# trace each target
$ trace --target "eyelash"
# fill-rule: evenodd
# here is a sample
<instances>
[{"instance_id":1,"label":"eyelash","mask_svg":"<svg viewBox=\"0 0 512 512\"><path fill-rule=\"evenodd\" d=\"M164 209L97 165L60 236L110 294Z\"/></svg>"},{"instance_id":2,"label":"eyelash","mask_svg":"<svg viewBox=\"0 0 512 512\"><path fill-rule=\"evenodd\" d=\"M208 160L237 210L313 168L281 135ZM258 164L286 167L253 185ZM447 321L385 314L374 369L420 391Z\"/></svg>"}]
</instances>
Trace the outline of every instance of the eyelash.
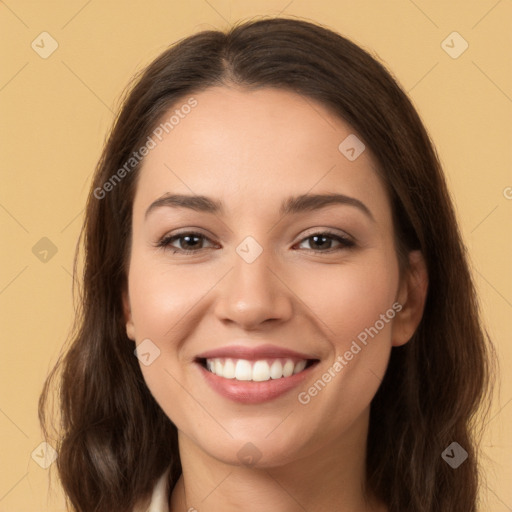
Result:
<instances>
[{"instance_id":1,"label":"eyelash","mask_svg":"<svg viewBox=\"0 0 512 512\"><path fill-rule=\"evenodd\" d=\"M356 243L347 237L328 231L319 231L311 234L301 240L299 244L316 236L320 236L338 241L342 246L325 250L306 249L306 250L315 252L319 254L329 254L354 247ZM156 246L165 250L169 250L173 253L190 254L196 253L206 248L202 248L195 250L190 250L171 247L171 243L176 240L178 240L187 236L194 236L211 241L210 239L201 233L189 231L170 236L164 236L156 245Z\"/></svg>"}]
</instances>

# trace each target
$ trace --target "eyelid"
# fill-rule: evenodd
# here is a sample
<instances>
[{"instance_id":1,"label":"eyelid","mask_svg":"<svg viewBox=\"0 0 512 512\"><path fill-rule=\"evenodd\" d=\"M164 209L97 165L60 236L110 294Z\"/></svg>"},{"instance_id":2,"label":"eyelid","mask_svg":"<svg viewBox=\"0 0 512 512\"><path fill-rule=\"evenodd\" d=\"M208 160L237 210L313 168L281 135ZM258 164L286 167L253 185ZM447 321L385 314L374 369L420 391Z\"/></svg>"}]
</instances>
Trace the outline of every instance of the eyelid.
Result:
<instances>
[{"instance_id":1,"label":"eyelid","mask_svg":"<svg viewBox=\"0 0 512 512\"><path fill-rule=\"evenodd\" d=\"M324 250L302 249L315 254L324 254L328 255L352 248L356 246L356 240L350 235L345 232L335 228L315 227L303 232L300 239L294 243L292 247L305 242L313 237L322 235L337 242L340 246ZM174 233L165 235L154 245L158 248L165 250L170 250L173 254L190 255L195 253L199 254L206 249L210 249L213 247L202 247L198 249L182 249L172 246L171 243L187 235L197 236L205 240L214 245L215 244L209 235L204 234L199 228L188 227Z\"/></svg>"},{"instance_id":2,"label":"eyelid","mask_svg":"<svg viewBox=\"0 0 512 512\"><path fill-rule=\"evenodd\" d=\"M293 245L299 245L309 240L315 236L324 236L338 243L340 245L325 250L303 249L316 255L329 255L340 252L344 250L352 249L356 247L356 242L352 237L345 233L341 233L328 229L318 229L303 235L298 242Z\"/></svg>"},{"instance_id":3,"label":"eyelid","mask_svg":"<svg viewBox=\"0 0 512 512\"><path fill-rule=\"evenodd\" d=\"M171 250L176 249L171 252L187 254L198 253L205 248L201 248L197 250L188 250L176 248L170 245L171 241L178 239L187 235L197 236L215 245L215 244L209 235L207 235L201 231L197 228L185 228L180 231L167 234L163 235L154 245L158 248Z\"/></svg>"},{"instance_id":4,"label":"eyelid","mask_svg":"<svg viewBox=\"0 0 512 512\"><path fill-rule=\"evenodd\" d=\"M301 233L300 241L315 235L323 234L331 236L336 236L355 243L356 239L345 231L338 228L334 228L326 227L318 226L320 227L311 228Z\"/></svg>"}]
</instances>

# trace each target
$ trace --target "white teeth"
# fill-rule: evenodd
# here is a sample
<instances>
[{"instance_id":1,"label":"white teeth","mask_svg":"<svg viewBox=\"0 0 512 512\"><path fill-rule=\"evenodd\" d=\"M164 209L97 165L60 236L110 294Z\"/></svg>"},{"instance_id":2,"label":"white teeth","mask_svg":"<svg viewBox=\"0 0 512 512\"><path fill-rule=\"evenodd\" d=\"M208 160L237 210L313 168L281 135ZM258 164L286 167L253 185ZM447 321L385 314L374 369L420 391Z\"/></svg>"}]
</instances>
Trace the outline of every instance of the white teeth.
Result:
<instances>
[{"instance_id":1,"label":"white teeth","mask_svg":"<svg viewBox=\"0 0 512 512\"><path fill-rule=\"evenodd\" d=\"M260 382L269 380L289 377L304 370L307 364L307 360L300 360L296 362L290 359L261 360L251 361L240 359L220 358L206 359L206 366L209 371L221 377L243 381L253 381Z\"/></svg>"},{"instance_id":2,"label":"white teeth","mask_svg":"<svg viewBox=\"0 0 512 512\"><path fill-rule=\"evenodd\" d=\"M283 375L283 368L282 364L279 360L275 360L272 364L270 368L270 377L273 379L281 378Z\"/></svg>"},{"instance_id":3,"label":"white teeth","mask_svg":"<svg viewBox=\"0 0 512 512\"><path fill-rule=\"evenodd\" d=\"M266 381L270 379L270 369L269 365L267 361L256 361L252 369L252 381Z\"/></svg>"},{"instance_id":4,"label":"white teeth","mask_svg":"<svg viewBox=\"0 0 512 512\"><path fill-rule=\"evenodd\" d=\"M289 360L288 360L283 367L283 375L284 377L288 377L292 375L293 373L294 368L294 364L293 361Z\"/></svg>"},{"instance_id":5,"label":"white teeth","mask_svg":"<svg viewBox=\"0 0 512 512\"><path fill-rule=\"evenodd\" d=\"M294 368L293 373L294 374L298 373L305 369L306 363L306 361L304 360L302 361L298 361L300 362L296 363Z\"/></svg>"},{"instance_id":6,"label":"white teeth","mask_svg":"<svg viewBox=\"0 0 512 512\"><path fill-rule=\"evenodd\" d=\"M235 379L240 380L247 381L252 379L252 372L251 363L246 360L238 360L236 364L235 371Z\"/></svg>"},{"instance_id":7,"label":"white teeth","mask_svg":"<svg viewBox=\"0 0 512 512\"><path fill-rule=\"evenodd\" d=\"M214 370L215 374L219 376L223 376L223 366L220 360L215 360L214 365Z\"/></svg>"},{"instance_id":8,"label":"white teeth","mask_svg":"<svg viewBox=\"0 0 512 512\"><path fill-rule=\"evenodd\" d=\"M223 372L222 377L230 379L234 379L235 377L235 365L231 359L226 359L224 363Z\"/></svg>"}]
</instances>

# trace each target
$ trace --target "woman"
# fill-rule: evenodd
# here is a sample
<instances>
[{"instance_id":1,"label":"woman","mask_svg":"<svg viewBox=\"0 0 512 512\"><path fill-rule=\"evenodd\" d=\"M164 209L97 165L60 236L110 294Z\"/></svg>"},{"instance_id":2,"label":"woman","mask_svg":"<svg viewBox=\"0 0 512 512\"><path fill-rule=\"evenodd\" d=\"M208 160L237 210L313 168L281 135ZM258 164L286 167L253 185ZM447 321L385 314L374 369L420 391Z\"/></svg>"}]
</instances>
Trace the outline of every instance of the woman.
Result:
<instances>
[{"instance_id":1,"label":"woman","mask_svg":"<svg viewBox=\"0 0 512 512\"><path fill-rule=\"evenodd\" d=\"M308 22L279 18L247 22L225 33L209 30L182 40L158 57L142 74L125 101L100 160L91 189L84 223L85 261L82 298L71 347L47 381L40 403L42 427L49 385L58 368L62 369L60 404L63 430L58 445L57 468L70 505L81 511L171 510L376 511L401 512L476 511L479 479L473 418L489 390L489 342L479 319L477 301L457 223L440 165L428 136L411 103L384 67L359 47L330 30Z\"/></svg>"}]
</instances>

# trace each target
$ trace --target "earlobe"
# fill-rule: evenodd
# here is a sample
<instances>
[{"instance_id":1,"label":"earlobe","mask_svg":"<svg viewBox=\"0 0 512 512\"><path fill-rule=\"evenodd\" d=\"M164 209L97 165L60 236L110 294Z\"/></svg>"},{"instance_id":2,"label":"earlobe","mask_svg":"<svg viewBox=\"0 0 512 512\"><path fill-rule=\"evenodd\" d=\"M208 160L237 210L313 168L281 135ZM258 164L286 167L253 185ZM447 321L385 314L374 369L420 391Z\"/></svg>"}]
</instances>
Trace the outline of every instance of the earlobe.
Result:
<instances>
[{"instance_id":1,"label":"earlobe","mask_svg":"<svg viewBox=\"0 0 512 512\"><path fill-rule=\"evenodd\" d=\"M421 251L416 250L409 253L409 267L406 272L401 283L397 300L402 308L395 318L392 331L392 346L402 346L411 339L419 324L423 315L428 289L428 271Z\"/></svg>"},{"instance_id":2,"label":"earlobe","mask_svg":"<svg viewBox=\"0 0 512 512\"><path fill-rule=\"evenodd\" d=\"M135 327L133 321L131 310L131 307L129 299L127 290L125 289L122 294L123 310L124 317L126 328L126 332L127 336L130 340L135 341L136 337L135 336Z\"/></svg>"}]
</instances>

